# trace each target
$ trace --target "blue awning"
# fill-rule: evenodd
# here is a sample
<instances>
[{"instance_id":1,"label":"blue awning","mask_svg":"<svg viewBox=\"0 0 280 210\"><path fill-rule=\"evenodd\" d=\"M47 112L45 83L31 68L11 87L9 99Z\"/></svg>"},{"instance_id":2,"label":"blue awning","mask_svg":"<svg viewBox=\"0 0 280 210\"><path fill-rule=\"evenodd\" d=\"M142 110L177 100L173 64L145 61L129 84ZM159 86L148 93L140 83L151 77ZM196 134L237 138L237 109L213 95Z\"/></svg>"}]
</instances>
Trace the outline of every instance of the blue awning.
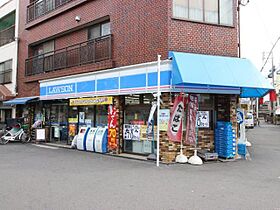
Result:
<instances>
[{"instance_id":1,"label":"blue awning","mask_svg":"<svg viewBox=\"0 0 280 210\"><path fill-rule=\"evenodd\" d=\"M173 87L178 89L183 88L197 93L201 89L202 93L206 92L211 93L226 93L230 94L239 92L241 97L261 97L267 94L269 90L273 89L272 85L264 77L249 60L231 57L215 56L197 54L174 52L170 52L169 55L173 59L172 82Z\"/></svg>"},{"instance_id":2,"label":"blue awning","mask_svg":"<svg viewBox=\"0 0 280 210\"><path fill-rule=\"evenodd\" d=\"M25 104L29 101L40 98L37 96L33 96L35 97L29 97L17 98L7 101L3 102L4 105L20 105Z\"/></svg>"}]
</instances>

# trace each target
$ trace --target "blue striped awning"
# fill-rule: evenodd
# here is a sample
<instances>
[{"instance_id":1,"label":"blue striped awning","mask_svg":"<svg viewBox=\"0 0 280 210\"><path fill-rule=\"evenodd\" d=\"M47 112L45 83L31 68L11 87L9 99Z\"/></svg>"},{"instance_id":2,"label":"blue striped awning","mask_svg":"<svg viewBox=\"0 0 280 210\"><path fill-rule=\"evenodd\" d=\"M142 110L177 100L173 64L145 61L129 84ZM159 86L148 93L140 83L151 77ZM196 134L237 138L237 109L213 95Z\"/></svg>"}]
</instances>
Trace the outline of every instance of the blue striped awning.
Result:
<instances>
[{"instance_id":1,"label":"blue striped awning","mask_svg":"<svg viewBox=\"0 0 280 210\"><path fill-rule=\"evenodd\" d=\"M20 105L25 104L29 101L40 98L37 96L32 96L34 97L29 97L17 98L7 101L3 102L4 105Z\"/></svg>"}]
</instances>

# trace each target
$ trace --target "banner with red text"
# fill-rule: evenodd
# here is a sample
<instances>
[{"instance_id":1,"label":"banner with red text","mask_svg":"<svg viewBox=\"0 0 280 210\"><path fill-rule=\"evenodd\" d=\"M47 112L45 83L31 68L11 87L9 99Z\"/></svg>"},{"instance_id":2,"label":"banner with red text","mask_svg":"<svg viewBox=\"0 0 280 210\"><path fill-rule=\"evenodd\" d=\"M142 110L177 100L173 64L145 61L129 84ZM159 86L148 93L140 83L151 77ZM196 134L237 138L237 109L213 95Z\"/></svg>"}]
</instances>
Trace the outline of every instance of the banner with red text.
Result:
<instances>
[{"instance_id":1,"label":"banner with red text","mask_svg":"<svg viewBox=\"0 0 280 210\"><path fill-rule=\"evenodd\" d=\"M198 108L198 96L194 94L190 94L188 97L188 107L186 123L186 143L191 144L195 144L196 142L196 120Z\"/></svg>"},{"instance_id":2,"label":"banner with red text","mask_svg":"<svg viewBox=\"0 0 280 210\"><path fill-rule=\"evenodd\" d=\"M111 150L115 150L117 147L117 129L116 131L117 123L117 118L116 107L112 105L109 105L108 108L108 149Z\"/></svg>"},{"instance_id":3,"label":"banner with red text","mask_svg":"<svg viewBox=\"0 0 280 210\"><path fill-rule=\"evenodd\" d=\"M171 111L171 116L169 121L168 132L168 136L171 141L177 142L181 142L182 136L182 123L183 115L185 108L185 103L184 96L180 95L175 98L175 99L173 107Z\"/></svg>"}]
</instances>

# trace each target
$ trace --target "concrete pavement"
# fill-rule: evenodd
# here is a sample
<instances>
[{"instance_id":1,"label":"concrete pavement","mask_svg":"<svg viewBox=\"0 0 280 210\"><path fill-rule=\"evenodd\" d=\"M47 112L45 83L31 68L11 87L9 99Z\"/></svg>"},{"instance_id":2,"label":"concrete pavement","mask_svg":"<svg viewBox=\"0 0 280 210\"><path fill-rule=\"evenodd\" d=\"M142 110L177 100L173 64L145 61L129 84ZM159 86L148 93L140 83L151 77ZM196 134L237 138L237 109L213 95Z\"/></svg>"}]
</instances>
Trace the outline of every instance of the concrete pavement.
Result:
<instances>
[{"instance_id":1,"label":"concrete pavement","mask_svg":"<svg viewBox=\"0 0 280 210\"><path fill-rule=\"evenodd\" d=\"M154 163L138 161L64 149L53 149L46 147L38 147L30 144L24 145L17 143L0 146L0 209L6 210L15 209L25 210L54 209L96 209L100 210L121 209L164 209L168 210L177 209L255 209L280 210L280 127L270 126L263 126L248 131L247 135L253 146L250 150L252 160L223 163L207 163L200 167L196 167L188 165L161 165L158 169Z\"/></svg>"}]
</instances>

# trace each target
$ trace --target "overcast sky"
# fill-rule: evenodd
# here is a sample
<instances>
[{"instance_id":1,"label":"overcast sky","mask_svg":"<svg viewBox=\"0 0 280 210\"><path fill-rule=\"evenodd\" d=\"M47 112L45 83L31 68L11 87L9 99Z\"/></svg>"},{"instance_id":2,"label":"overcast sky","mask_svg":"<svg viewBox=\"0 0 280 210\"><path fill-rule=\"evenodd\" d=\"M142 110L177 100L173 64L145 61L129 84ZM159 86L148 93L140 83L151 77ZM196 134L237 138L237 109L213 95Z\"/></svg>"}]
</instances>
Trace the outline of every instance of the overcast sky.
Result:
<instances>
[{"instance_id":1,"label":"overcast sky","mask_svg":"<svg viewBox=\"0 0 280 210\"><path fill-rule=\"evenodd\" d=\"M263 63L262 58L264 52L268 53L280 35L280 0L251 0L247 6L241 8L241 42L242 48L241 57L245 57L250 59L254 63L258 69L261 69ZM280 40L275 49L274 54L274 62L276 67L280 67ZM265 74L267 74L268 70L271 69L271 59L265 68Z\"/></svg>"}]
</instances>

